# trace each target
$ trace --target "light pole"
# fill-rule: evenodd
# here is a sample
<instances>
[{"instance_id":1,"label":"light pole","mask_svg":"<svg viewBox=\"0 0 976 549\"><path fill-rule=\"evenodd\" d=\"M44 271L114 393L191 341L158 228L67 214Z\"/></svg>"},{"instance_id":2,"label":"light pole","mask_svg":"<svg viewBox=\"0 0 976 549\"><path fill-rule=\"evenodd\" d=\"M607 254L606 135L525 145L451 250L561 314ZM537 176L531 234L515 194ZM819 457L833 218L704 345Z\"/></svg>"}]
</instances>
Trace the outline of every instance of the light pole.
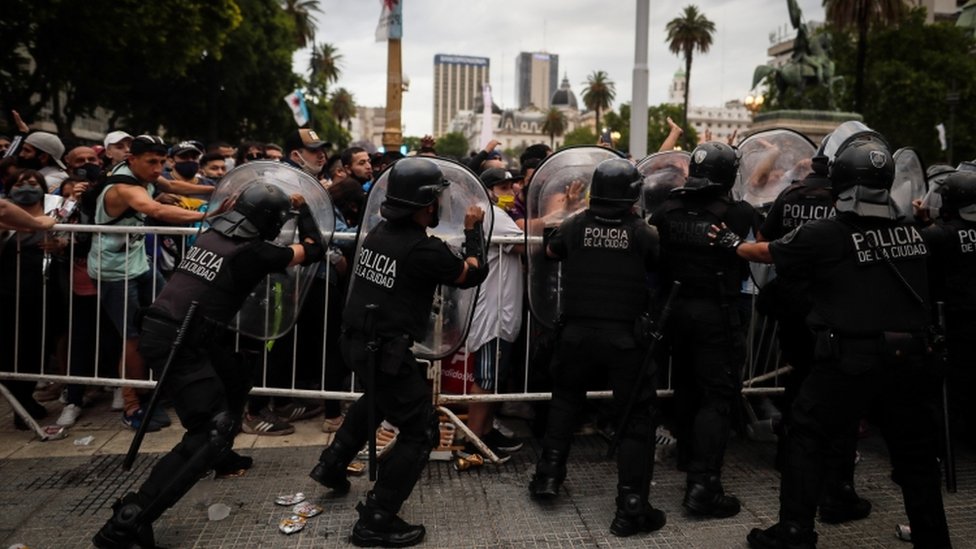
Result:
<instances>
[{"instance_id":1,"label":"light pole","mask_svg":"<svg viewBox=\"0 0 976 549\"><path fill-rule=\"evenodd\" d=\"M754 94L756 95L751 94L747 95L744 99L744 105L750 112L753 116L758 113L765 101L764 96L760 93Z\"/></svg>"}]
</instances>

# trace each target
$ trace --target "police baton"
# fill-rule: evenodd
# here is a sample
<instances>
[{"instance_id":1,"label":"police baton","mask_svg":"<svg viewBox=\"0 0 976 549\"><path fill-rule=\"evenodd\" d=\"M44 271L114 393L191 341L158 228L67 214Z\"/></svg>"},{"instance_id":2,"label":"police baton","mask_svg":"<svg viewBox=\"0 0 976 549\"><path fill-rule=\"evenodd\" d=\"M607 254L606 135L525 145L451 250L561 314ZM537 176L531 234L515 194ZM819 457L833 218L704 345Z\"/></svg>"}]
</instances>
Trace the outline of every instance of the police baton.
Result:
<instances>
[{"instance_id":1,"label":"police baton","mask_svg":"<svg viewBox=\"0 0 976 549\"><path fill-rule=\"evenodd\" d=\"M681 285L680 281L674 281L671 290L663 307L654 331L650 334L651 341L631 392L625 409L619 420L618 425L607 451L607 459L611 459L619 445L625 429L629 422L639 394L642 390L643 383L652 368L654 354L657 344L663 337L663 329L671 313L673 302L679 291ZM649 438L654 436L650 433Z\"/></svg>"},{"instance_id":2,"label":"police baton","mask_svg":"<svg viewBox=\"0 0 976 549\"><path fill-rule=\"evenodd\" d=\"M942 409L944 432L945 456L945 478L946 488L949 493L957 493L956 465L953 446L951 439L951 429L947 385L947 379L944 377L942 385ZM936 303L938 319L938 326L943 338L946 338L946 322L944 308L944 302L940 301ZM946 362L946 350L944 349L937 349L941 356L941 361ZM948 377L948 369L945 376Z\"/></svg>"},{"instance_id":3,"label":"police baton","mask_svg":"<svg viewBox=\"0 0 976 549\"><path fill-rule=\"evenodd\" d=\"M375 481L377 472L376 439L375 381L377 362L377 354L379 350L379 343L376 331L376 319L375 315L378 308L378 304L367 304L366 309L364 327L368 338L365 346L367 362L366 396L367 412L367 423L372 430L368 439L368 451L369 481Z\"/></svg>"},{"instance_id":4,"label":"police baton","mask_svg":"<svg viewBox=\"0 0 976 549\"><path fill-rule=\"evenodd\" d=\"M182 343L194 316L198 305L198 301L192 301L177 334L171 345L170 351L160 373L149 403L145 410L139 427L131 443L123 464L123 471L130 471L147 430L150 419L155 409L171 365Z\"/></svg>"}]
</instances>

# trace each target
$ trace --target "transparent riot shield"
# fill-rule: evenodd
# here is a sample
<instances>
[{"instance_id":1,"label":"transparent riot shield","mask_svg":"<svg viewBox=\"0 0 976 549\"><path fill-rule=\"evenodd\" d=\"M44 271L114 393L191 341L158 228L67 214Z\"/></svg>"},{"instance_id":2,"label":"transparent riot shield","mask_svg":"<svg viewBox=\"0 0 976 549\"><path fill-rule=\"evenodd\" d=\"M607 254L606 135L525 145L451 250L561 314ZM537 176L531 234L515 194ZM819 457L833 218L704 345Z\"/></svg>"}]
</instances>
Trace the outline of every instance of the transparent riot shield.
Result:
<instances>
[{"instance_id":1,"label":"transparent riot shield","mask_svg":"<svg viewBox=\"0 0 976 549\"><path fill-rule=\"evenodd\" d=\"M294 326L308 290L320 265L307 266L295 265L284 271L270 274L256 286L231 324L231 328L244 335L263 340L277 339ZM257 183L267 183L278 187L288 195L299 194L303 196L313 215L326 244L330 243L335 227L334 211L329 195L319 182L307 174L280 162L264 161L254 161L236 167L224 176L212 195L209 208L211 215L232 209L234 200L248 187ZM281 246L288 246L299 241L294 217L286 221L278 236L271 242Z\"/></svg>"},{"instance_id":2,"label":"transparent riot shield","mask_svg":"<svg viewBox=\"0 0 976 549\"><path fill-rule=\"evenodd\" d=\"M650 214L668 199L672 190L676 188L683 187L687 179L690 161L690 152L673 150L654 153L637 162L636 167L644 179L641 196L641 207L645 216Z\"/></svg>"},{"instance_id":3,"label":"transparent riot shield","mask_svg":"<svg viewBox=\"0 0 976 549\"><path fill-rule=\"evenodd\" d=\"M485 245L487 249L494 217L491 201L483 184L470 169L452 160L436 157L425 158L436 164L450 184L441 194L439 201L439 222L436 228L427 228L427 234L442 239L460 258L464 235L464 219L468 206L477 206L484 210ZM412 351L416 357L429 360L437 360L453 354L464 343L477 298L478 288L464 289L440 285L435 293L425 340L415 342ZM363 242L369 232L381 222L380 207L386 196L391 165L378 176L369 193L363 219L358 231L356 252L352 272L357 272ZM347 296L356 291L356 277L351 278Z\"/></svg>"},{"instance_id":4,"label":"transparent riot shield","mask_svg":"<svg viewBox=\"0 0 976 549\"><path fill-rule=\"evenodd\" d=\"M620 153L605 147L588 145L562 149L546 158L535 171L526 194L526 234L528 269L528 293L530 309L536 319L549 329L554 326L562 310L560 300L561 293L560 276L561 263L546 259L543 237L555 230L564 219L587 208L589 187L595 167L604 160L623 157Z\"/></svg>"},{"instance_id":5,"label":"transparent riot shield","mask_svg":"<svg viewBox=\"0 0 976 549\"><path fill-rule=\"evenodd\" d=\"M922 200L926 197L927 189L925 168L916 151L911 148L902 148L894 153L893 158L895 162L895 176L890 192L890 196L902 220L911 221L914 216L912 201L917 200Z\"/></svg>"},{"instance_id":6,"label":"transparent riot shield","mask_svg":"<svg viewBox=\"0 0 976 549\"><path fill-rule=\"evenodd\" d=\"M804 135L790 129L772 129L755 133L741 142L738 147L741 153L739 176L732 190L733 199L746 201L759 210L767 209L781 192L794 182L804 178L812 171L811 160L816 151L816 146Z\"/></svg>"}]
</instances>

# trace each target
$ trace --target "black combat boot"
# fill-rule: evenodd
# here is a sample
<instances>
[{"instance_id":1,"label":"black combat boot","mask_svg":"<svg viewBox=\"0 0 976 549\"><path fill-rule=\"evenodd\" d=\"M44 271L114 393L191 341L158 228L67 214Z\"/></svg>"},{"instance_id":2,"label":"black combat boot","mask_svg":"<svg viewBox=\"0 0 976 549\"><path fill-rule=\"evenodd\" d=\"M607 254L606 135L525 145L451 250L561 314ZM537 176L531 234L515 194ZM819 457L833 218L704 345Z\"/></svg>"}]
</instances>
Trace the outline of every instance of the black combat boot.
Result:
<instances>
[{"instance_id":1,"label":"black combat boot","mask_svg":"<svg viewBox=\"0 0 976 549\"><path fill-rule=\"evenodd\" d=\"M543 500L549 500L557 497L566 473L565 463L567 455L564 451L548 448L543 450L534 475L529 485L530 496L534 499Z\"/></svg>"},{"instance_id":2,"label":"black combat boot","mask_svg":"<svg viewBox=\"0 0 976 549\"><path fill-rule=\"evenodd\" d=\"M645 500L636 487L619 486L616 501L617 508L615 516L610 525L610 532L614 535L620 537L627 537L641 532L645 533L655 531L663 527L666 522L666 516L664 512L654 508Z\"/></svg>"},{"instance_id":3,"label":"black combat boot","mask_svg":"<svg viewBox=\"0 0 976 549\"><path fill-rule=\"evenodd\" d=\"M872 507L870 501L859 497L850 482L845 482L836 489L825 494L819 506L821 522L829 524L842 523L866 518L870 514Z\"/></svg>"},{"instance_id":4,"label":"black combat boot","mask_svg":"<svg viewBox=\"0 0 976 549\"><path fill-rule=\"evenodd\" d=\"M356 508L359 513L359 519L354 526L350 540L354 545L362 547L406 547L415 545L423 541L426 532L424 525L410 525L393 513L380 507L371 493L367 497L366 503L359 503Z\"/></svg>"},{"instance_id":5,"label":"black combat boot","mask_svg":"<svg viewBox=\"0 0 976 549\"><path fill-rule=\"evenodd\" d=\"M112 507L114 514L96 534L92 539L93 545L100 549L123 549L140 548L151 549L156 547L151 523L141 523L138 519L144 506L136 493L129 493L114 503Z\"/></svg>"},{"instance_id":6,"label":"black combat boot","mask_svg":"<svg viewBox=\"0 0 976 549\"><path fill-rule=\"evenodd\" d=\"M802 527L791 521L777 523L765 530L755 528L747 535L747 540L751 549L815 549L818 537L812 529Z\"/></svg>"},{"instance_id":7,"label":"black combat boot","mask_svg":"<svg viewBox=\"0 0 976 549\"><path fill-rule=\"evenodd\" d=\"M717 518L725 518L733 516L740 512L740 502L736 497L725 494L718 476L710 476L704 483L693 480L689 477L683 502L683 506L692 514Z\"/></svg>"},{"instance_id":8,"label":"black combat boot","mask_svg":"<svg viewBox=\"0 0 976 549\"><path fill-rule=\"evenodd\" d=\"M330 446L322 451L319 461L308 475L322 485L331 489L338 495L343 495L349 492L351 484L347 478L347 466L355 454L354 450L350 452L350 446L335 438Z\"/></svg>"}]
</instances>

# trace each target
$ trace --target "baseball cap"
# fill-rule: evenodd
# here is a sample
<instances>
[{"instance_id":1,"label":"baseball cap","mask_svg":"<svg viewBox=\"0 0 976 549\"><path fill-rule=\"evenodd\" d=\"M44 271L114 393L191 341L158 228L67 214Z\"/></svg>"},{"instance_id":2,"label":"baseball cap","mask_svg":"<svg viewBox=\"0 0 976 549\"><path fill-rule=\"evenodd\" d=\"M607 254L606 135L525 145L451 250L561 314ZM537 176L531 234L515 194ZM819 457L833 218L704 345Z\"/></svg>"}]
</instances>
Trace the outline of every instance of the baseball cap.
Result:
<instances>
[{"instance_id":1,"label":"baseball cap","mask_svg":"<svg viewBox=\"0 0 976 549\"><path fill-rule=\"evenodd\" d=\"M189 152L193 152L199 155L203 154L202 150L197 146L195 142L189 141L182 141L175 145L171 149L171 156L177 156Z\"/></svg>"},{"instance_id":2,"label":"baseball cap","mask_svg":"<svg viewBox=\"0 0 976 549\"><path fill-rule=\"evenodd\" d=\"M133 136L123 131L112 131L106 135L103 144L105 148L118 143L126 139L133 139Z\"/></svg>"},{"instance_id":3,"label":"baseball cap","mask_svg":"<svg viewBox=\"0 0 976 549\"><path fill-rule=\"evenodd\" d=\"M491 168L484 171L479 177L486 187L490 188L505 181L515 182L516 180L508 170L501 168Z\"/></svg>"},{"instance_id":4,"label":"baseball cap","mask_svg":"<svg viewBox=\"0 0 976 549\"><path fill-rule=\"evenodd\" d=\"M294 132L290 133L285 140L285 146L284 148L286 153L303 148L311 150L316 150L324 147L329 149L333 144L321 140L314 130L306 128L300 128Z\"/></svg>"},{"instance_id":5,"label":"baseball cap","mask_svg":"<svg viewBox=\"0 0 976 549\"><path fill-rule=\"evenodd\" d=\"M149 152L153 152L164 155L167 154L167 148L164 141L158 136L144 134L134 137L130 149L130 154L137 155Z\"/></svg>"},{"instance_id":6,"label":"baseball cap","mask_svg":"<svg viewBox=\"0 0 976 549\"><path fill-rule=\"evenodd\" d=\"M41 131L36 131L27 136L25 143L29 144L37 149L50 155L61 169L66 169L65 165L61 160L65 150L64 146L60 139L54 134Z\"/></svg>"}]
</instances>

